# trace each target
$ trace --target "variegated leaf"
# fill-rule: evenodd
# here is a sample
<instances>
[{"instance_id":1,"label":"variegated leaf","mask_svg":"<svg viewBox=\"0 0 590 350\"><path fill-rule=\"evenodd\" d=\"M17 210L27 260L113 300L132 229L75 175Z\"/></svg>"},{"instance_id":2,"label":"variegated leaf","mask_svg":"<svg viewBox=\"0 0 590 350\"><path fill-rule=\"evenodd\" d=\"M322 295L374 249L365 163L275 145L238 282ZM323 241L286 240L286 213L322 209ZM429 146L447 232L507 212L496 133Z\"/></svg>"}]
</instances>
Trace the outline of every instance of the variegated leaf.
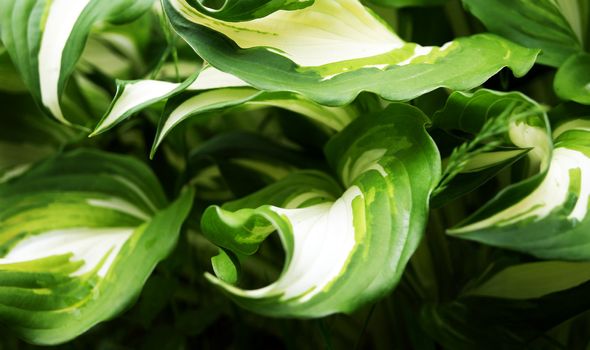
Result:
<instances>
[{"instance_id":1,"label":"variegated leaf","mask_svg":"<svg viewBox=\"0 0 590 350\"><path fill-rule=\"evenodd\" d=\"M64 0L1 0L0 5L2 40L14 62L17 66L25 83L40 106L51 115L63 123L70 124L84 120L77 116L66 116L62 107L62 95L69 79L82 52L89 33L94 24L102 21L121 22L128 21L140 15L153 4L153 0L78 0L74 1Z\"/></svg>"},{"instance_id":2,"label":"variegated leaf","mask_svg":"<svg viewBox=\"0 0 590 350\"><path fill-rule=\"evenodd\" d=\"M157 263L169 253L175 244L180 228L192 204L192 191L187 191L169 206L159 184L149 168L132 158L87 150L79 150L41 162L22 175L0 185L0 322L23 339L36 344L55 344L70 340L102 321L112 318L125 309L134 300Z\"/></svg>"},{"instance_id":3,"label":"variegated leaf","mask_svg":"<svg viewBox=\"0 0 590 350\"><path fill-rule=\"evenodd\" d=\"M338 182L322 172L310 171L295 173L263 190L245 198L219 207L213 206L206 210L201 222L204 235L225 250L212 261L218 277L207 275L210 280L224 290L239 304L255 312L277 316L316 317L338 312L351 312L360 306L387 293L397 284L406 265L422 236L427 216L429 195L436 183L440 170L440 160L435 145L423 128L428 119L418 110L405 104L393 104L381 113L357 119L331 140L326 147L326 156L339 177ZM280 277L273 283L260 289L246 290L232 284L237 269L232 256L236 254L240 256L254 254L262 242L276 229L286 254L286 260Z\"/></svg>"},{"instance_id":4,"label":"variegated leaf","mask_svg":"<svg viewBox=\"0 0 590 350\"><path fill-rule=\"evenodd\" d=\"M246 21L232 21L222 16L214 16L188 0L163 0L164 9L176 31L190 44L200 56L216 68L236 76L260 90L297 92L323 105L341 105L351 101L362 91L369 91L391 100L410 99L440 87L456 89L469 89L479 85L504 67L510 67L517 76L525 75L534 62L538 51L526 49L496 36L487 34L458 39L439 47L426 47L403 41L377 17L357 0L315 0L312 5L288 11L281 10Z\"/></svg>"},{"instance_id":5,"label":"variegated leaf","mask_svg":"<svg viewBox=\"0 0 590 350\"><path fill-rule=\"evenodd\" d=\"M204 68L201 72L182 83L176 83L154 80L119 81L117 93L109 109L97 126L91 136L99 134L108 130L138 111L150 105L163 100L170 99L169 103L162 116L151 152L152 156L167 134L177 125L188 118L206 113L224 110L244 105L252 107L278 107L301 114L319 122L335 130L340 130L358 116L356 111L352 106L336 107L326 107L305 98L298 94L286 92L266 92L255 89L236 77L208 66Z\"/></svg>"},{"instance_id":6,"label":"variegated leaf","mask_svg":"<svg viewBox=\"0 0 590 350\"><path fill-rule=\"evenodd\" d=\"M459 225L448 232L456 237L470 239L497 246L525 252L545 259L586 260L590 258L590 252L586 246L590 243L589 229L588 201L590 194L590 123L586 117L560 121L552 135L553 141L549 143L545 141L552 136L537 122L527 121L509 128L510 137L521 142L520 146L533 148L529 155L538 157L540 166L537 174L518 183L511 185L498 194L493 200Z\"/></svg>"}]
</instances>

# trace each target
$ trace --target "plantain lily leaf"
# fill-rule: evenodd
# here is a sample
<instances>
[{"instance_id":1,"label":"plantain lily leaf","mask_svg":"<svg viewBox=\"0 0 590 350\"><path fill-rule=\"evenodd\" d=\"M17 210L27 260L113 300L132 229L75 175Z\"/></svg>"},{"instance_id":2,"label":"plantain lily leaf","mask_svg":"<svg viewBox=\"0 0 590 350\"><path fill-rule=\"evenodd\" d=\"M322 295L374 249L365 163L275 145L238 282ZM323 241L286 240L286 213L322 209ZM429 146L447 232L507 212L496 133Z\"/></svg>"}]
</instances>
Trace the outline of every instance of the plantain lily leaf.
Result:
<instances>
[{"instance_id":1,"label":"plantain lily leaf","mask_svg":"<svg viewBox=\"0 0 590 350\"><path fill-rule=\"evenodd\" d=\"M539 298L543 296L576 287L586 282L590 281L590 263L584 262L574 262L546 261L521 264L508 267L498 272L481 284L464 294L472 296L481 296L511 299L532 299Z\"/></svg>"},{"instance_id":2,"label":"plantain lily leaf","mask_svg":"<svg viewBox=\"0 0 590 350\"><path fill-rule=\"evenodd\" d=\"M197 189L201 198L207 194L207 190L220 182L224 182L236 197L241 197L252 193L286 176L296 168L320 168L319 161L296 149L278 143L254 133L235 131L223 133L207 141L194 150L189 156L187 167L187 173L193 184L198 185ZM207 170L212 164L218 167L219 174ZM219 175L223 181L216 181ZM217 193L222 192L217 189Z\"/></svg>"},{"instance_id":3,"label":"plantain lily leaf","mask_svg":"<svg viewBox=\"0 0 590 350\"><path fill-rule=\"evenodd\" d=\"M409 7L418 7L433 6L437 6L444 5L448 0L371 0L371 2L378 5L398 8Z\"/></svg>"},{"instance_id":4,"label":"plantain lily leaf","mask_svg":"<svg viewBox=\"0 0 590 350\"><path fill-rule=\"evenodd\" d=\"M259 89L267 91L289 91L296 92L321 104L334 106L349 103L362 91L369 91L391 100L404 100L413 98L440 87L456 89L469 89L479 85L504 67L510 67L517 76L523 76L534 63L538 51L526 49L496 36L485 34L456 40L439 47L425 47L403 41L357 0L317 0L310 6L290 11L279 11L254 20L230 23L228 19L211 17L187 0L163 0L164 9L176 31L185 39L202 58L218 69L236 76Z\"/></svg>"},{"instance_id":5,"label":"plantain lily leaf","mask_svg":"<svg viewBox=\"0 0 590 350\"><path fill-rule=\"evenodd\" d=\"M197 75L190 76L184 83L174 83L165 81L151 80L117 81L117 92L109 108L101 120L97 125L91 136L99 134L108 130L140 110L148 106L166 99L185 90L197 91L229 87L244 86L249 86L246 83L231 75L222 72L211 67L206 67Z\"/></svg>"},{"instance_id":6,"label":"plantain lily leaf","mask_svg":"<svg viewBox=\"0 0 590 350\"><path fill-rule=\"evenodd\" d=\"M404 104L393 104L380 113L357 119L329 142L325 150L329 162L339 176L338 182L322 172L310 171L295 173L263 190L238 201L228 203L222 208L213 205L205 211L201 223L203 233L216 245L239 256L254 254L268 235L277 230L286 254L285 263L280 277L273 283L260 289L244 290L223 280L232 275L226 265L232 261L222 254L216 258L215 265L224 267L220 278L207 274L207 278L227 293L240 305L255 312L275 316L316 317L339 312L351 312L360 306L386 294L397 284L408 261L423 234L428 211L428 198L440 174L440 159L436 148L423 126L429 121L418 109Z\"/></svg>"},{"instance_id":7,"label":"plantain lily leaf","mask_svg":"<svg viewBox=\"0 0 590 350\"><path fill-rule=\"evenodd\" d=\"M0 183L6 181L24 171L35 162L49 157L60 151L64 147L82 138L79 132L73 130L49 118L39 118L41 113L36 107L33 100L27 95L10 95L0 94L0 106L10 106L9 112L0 114L0 122L2 126L0 130Z\"/></svg>"},{"instance_id":8,"label":"plantain lily leaf","mask_svg":"<svg viewBox=\"0 0 590 350\"><path fill-rule=\"evenodd\" d=\"M22 175L0 185L0 313L0 322L25 340L38 344L55 344L70 340L87 330L95 324L113 317L122 311L136 298L155 265L169 253L175 244L180 228L192 204L192 191L186 191L173 203L168 205L160 186L150 169L134 159L90 150L78 150L39 163Z\"/></svg>"},{"instance_id":9,"label":"plantain lily leaf","mask_svg":"<svg viewBox=\"0 0 590 350\"><path fill-rule=\"evenodd\" d=\"M590 304L584 297L590 291L590 283L584 283L578 287L549 294L539 298L524 300L510 300L499 298L472 296L462 297L452 301L438 304L424 305L421 314L421 323L425 332L434 338L443 348L456 349L481 349L490 350L497 349L498 344L502 344L502 349L545 348L555 347L555 343L542 342L535 345L535 339L543 340L543 334L572 318L579 315L590 308Z\"/></svg>"},{"instance_id":10,"label":"plantain lily leaf","mask_svg":"<svg viewBox=\"0 0 590 350\"><path fill-rule=\"evenodd\" d=\"M590 7L587 0L538 0L534 1L524 0L462 0L466 8L485 24L489 30L527 47L543 49L538 61L541 63L556 67L560 66L569 56L589 48L588 25L590 18Z\"/></svg>"},{"instance_id":11,"label":"plantain lily leaf","mask_svg":"<svg viewBox=\"0 0 590 350\"><path fill-rule=\"evenodd\" d=\"M547 122L543 108L526 96L516 92L504 93L491 90L481 89L473 93L453 92L443 109L436 112L433 118L433 127L441 130L458 140L466 140L447 157L447 164L441 183L435 192L432 205L437 206L456 198L477 188L495 176L502 170L524 157L528 158L530 172L536 172L547 164L551 146L551 140L546 129ZM525 123L515 120L520 116L527 116ZM541 126L545 125L545 129L532 128L526 125Z\"/></svg>"},{"instance_id":12,"label":"plantain lily leaf","mask_svg":"<svg viewBox=\"0 0 590 350\"><path fill-rule=\"evenodd\" d=\"M176 126L188 118L210 112L228 109L241 106L260 107L276 107L298 113L323 124L334 130L340 131L358 115L357 111L351 106L334 107L324 106L305 98L298 94L287 92L270 92L262 91L252 88L227 88L207 91L198 94L192 93L180 95L171 101L160 122L152 150L152 156L167 134Z\"/></svg>"},{"instance_id":13,"label":"plantain lily leaf","mask_svg":"<svg viewBox=\"0 0 590 350\"><path fill-rule=\"evenodd\" d=\"M40 106L51 115L65 124L75 124L79 118L64 115L61 104L61 98L68 80L82 52L85 42L93 24L104 21L119 22L130 21L152 6L154 0L82 0L74 2L66 0L1 0L0 5L2 40L33 96Z\"/></svg>"},{"instance_id":14,"label":"plantain lily leaf","mask_svg":"<svg viewBox=\"0 0 590 350\"><path fill-rule=\"evenodd\" d=\"M191 2L191 4L210 17L221 19L232 22L237 21L244 21L251 20L266 16L274 12L281 10L294 10L304 8L312 4L315 0L226 0L222 1L222 5L217 8L207 7L201 0Z\"/></svg>"},{"instance_id":15,"label":"plantain lily leaf","mask_svg":"<svg viewBox=\"0 0 590 350\"><path fill-rule=\"evenodd\" d=\"M590 105L590 54L586 53L581 53L572 56L564 62L558 70L554 82L554 90L559 97L566 100L571 100L583 104Z\"/></svg>"},{"instance_id":16,"label":"plantain lily leaf","mask_svg":"<svg viewBox=\"0 0 590 350\"><path fill-rule=\"evenodd\" d=\"M140 110L163 100L170 99L161 119L151 153L152 157L168 133L181 122L191 117L211 112L224 110L234 107L245 105L253 107L278 107L298 113L320 122L335 130L340 130L358 115L357 111L352 106L338 107L328 107L320 105L297 94L286 92L264 92L253 88L235 76L220 71L207 65L198 75L194 75L182 83L173 83L164 81L152 80L118 81L118 91L109 108L91 135L92 136L105 132Z\"/></svg>"},{"instance_id":17,"label":"plantain lily leaf","mask_svg":"<svg viewBox=\"0 0 590 350\"><path fill-rule=\"evenodd\" d=\"M5 91L16 93L21 92L27 91L26 87L20 77L16 68L12 62L6 50L0 41L0 90Z\"/></svg>"},{"instance_id":18,"label":"plantain lily leaf","mask_svg":"<svg viewBox=\"0 0 590 350\"><path fill-rule=\"evenodd\" d=\"M510 128L510 133L522 141L524 146L532 147L531 155L542 157L539 174L510 186L501 192L491 201L458 226L447 232L457 237L475 240L488 244L520 251L534 255L540 258L562 260L585 260L590 258L590 254L585 247L588 242L588 227L590 220L587 215L590 192L589 174L590 168L589 149L590 123L587 117L570 120L562 120L553 133L553 141L549 148L545 143L542 128L523 123L519 128Z\"/></svg>"}]
</instances>

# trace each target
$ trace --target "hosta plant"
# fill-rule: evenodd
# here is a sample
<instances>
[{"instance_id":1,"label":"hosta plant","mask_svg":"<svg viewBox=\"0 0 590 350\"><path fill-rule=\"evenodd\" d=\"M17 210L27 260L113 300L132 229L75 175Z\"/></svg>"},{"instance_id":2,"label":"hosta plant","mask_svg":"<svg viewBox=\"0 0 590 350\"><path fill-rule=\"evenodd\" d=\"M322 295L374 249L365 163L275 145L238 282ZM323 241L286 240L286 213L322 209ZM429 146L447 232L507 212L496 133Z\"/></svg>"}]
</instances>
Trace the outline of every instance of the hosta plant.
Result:
<instances>
[{"instance_id":1,"label":"hosta plant","mask_svg":"<svg viewBox=\"0 0 590 350\"><path fill-rule=\"evenodd\" d=\"M590 2L586 0L139 0L0 0L0 278L0 348L19 349L53 344L65 348L195 348L518 349L586 348L590 343L590 214Z\"/></svg>"}]
</instances>

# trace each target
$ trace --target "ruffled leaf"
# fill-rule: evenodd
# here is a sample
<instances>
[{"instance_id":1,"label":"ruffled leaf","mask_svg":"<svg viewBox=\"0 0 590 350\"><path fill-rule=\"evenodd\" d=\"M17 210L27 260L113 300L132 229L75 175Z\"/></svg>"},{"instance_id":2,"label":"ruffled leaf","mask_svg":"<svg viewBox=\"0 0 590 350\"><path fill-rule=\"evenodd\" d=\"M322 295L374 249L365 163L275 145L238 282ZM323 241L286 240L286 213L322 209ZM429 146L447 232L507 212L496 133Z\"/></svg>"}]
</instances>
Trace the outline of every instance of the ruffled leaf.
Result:
<instances>
[{"instance_id":1,"label":"ruffled leaf","mask_svg":"<svg viewBox=\"0 0 590 350\"><path fill-rule=\"evenodd\" d=\"M23 339L36 344L55 344L70 340L84 332L97 323L112 318L125 309L134 300L157 263L169 254L176 242L180 228L192 204L192 191L186 191L173 203L168 205L159 183L147 167L134 159L93 151L78 150L40 163L22 175L0 185L0 322Z\"/></svg>"},{"instance_id":2,"label":"ruffled leaf","mask_svg":"<svg viewBox=\"0 0 590 350\"><path fill-rule=\"evenodd\" d=\"M313 5L293 11L279 11L253 21L233 22L208 16L185 0L164 0L164 9L176 31L189 43L202 58L218 69L236 76L261 90L278 91L295 91L323 105L341 105L351 101L362 91L374 92L387 99L394 100L410 99L440 87L463 90L478 86L504 67L510 67L517 76L522 76L532 67L538 51L523 48L496 36L487 34L458 39L439 47L423 47L413 43L406 43L356 0L316 0Z\"/></svg>"},{"instance_id":3,"label":"ruffled leaf","mask_svg":"<svg viewBox=\"0 0 590 350\"><path fill-rule=\"evenodd\" d=\"M252 195L220 207L213 206L206 210L201 223L204 234L215 244L237 255L253 255L267 236L276 230L285 250L286 258L282 273L274 283L256 290L245 290L210 275L206 276L226 292L239 304L255 312L277 316L316 317L338 312L351 312L360 306L384 295L397 284L406 265L422 236L427 217L428 199L440 173L440 162L437 149L423 127L428 120L419 110L404 104L394 104L381 113L357 119L330 141L326 148L326 156L339 177L338 182L322 172L312 171L296 173ZM227 265L229 260L220 256L215 263L219 265L222 258Z\"/></svg>"}]
</instances>

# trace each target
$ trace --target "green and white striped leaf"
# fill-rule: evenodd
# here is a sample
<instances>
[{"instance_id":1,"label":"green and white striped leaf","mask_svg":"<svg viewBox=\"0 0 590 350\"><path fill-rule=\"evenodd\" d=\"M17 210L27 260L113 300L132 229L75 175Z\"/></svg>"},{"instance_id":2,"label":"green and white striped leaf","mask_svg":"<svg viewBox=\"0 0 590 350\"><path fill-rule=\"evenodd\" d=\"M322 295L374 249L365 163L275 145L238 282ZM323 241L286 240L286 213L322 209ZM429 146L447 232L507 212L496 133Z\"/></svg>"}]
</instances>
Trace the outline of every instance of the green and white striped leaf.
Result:
<instances>
[{"instance_id":1,"label":"green and white striped leaf","mask_svg":"<svg viewBox=\"0 0 590 350\"><path fill-rule=\"evenodd\" d=\"M465 141L455 148L445 161L447 163L441 183L433 195L432 205L436 207L471 191L477 188L495 176L502 170L525 157L528 163L527 174L539 172L540 166L546 166L551 146L551 140L548 134L546 116L543 108L534 101L522 94L516 92L504 93L485 89L481 89L473 93L455 92L451 94L444 108L436 112L433 118L433 128L441 130L448 134L449 142ZM538 126L545 125L545 129L529 128L527 124ZM531 148L533 141L537 147ZM526 118L524 123L517 121ZM535 141L528 138L537 138Z\"/></svg>"},{"instance_id":2,"label":"green and white striped leaf","mask_svg":"<svg viewBox=\"0 0 590 350\"><path fill-rule=\"evenodd\" d=\"M356 119L328 143L325 150L328 160L338 176L338 182L322 172L310 171L295 173L263 190L245 198L220 207L214 206L207 209L201 221L202 231L210 240L225 251L212 261L218 277L207 274L207 278L227 293L241 306L258 313L276 316L316 317L339 312L351 312L360 306L384 295L397 284L406 265L422 236L428 213L428 198L440 175L440 160L436 147L424 129L427 118L416 108L403 104L393 104L380 113ZM276 281L260 289L246 290L232 284L237 269L233 255L241 256L254 254L262 242L275 230L280 237L286 257L281 275Z\"/></svg>"},{"instance_id":3,"label":"green and white striped leaf","mask_svg":"<svg viewBox=\"0 0 590 350\"><path fill-rule=\"evenodd\" d=\"M0 317L0 323L25 340L37 344L55 344L70 340L102 321L112 318L125 309L137 296L146 280L158 262L168 255L175 244L180 228L192 204L192 191L187 191L169 206L159 184L149 168L132 158L87 150L78 150L39 163L22 175L0 185Z\"/></svg>"},{"instance_id":4,"label":"green and white striped leaf","mask_svg":"<svg viewBox=\"0 0 590 350\"><path fill-rule=\"evenodd\" d=\"M259 89L267 91L293 91L324 105L341 105L350 102L362 91L369 91L391 100L404 100L413 98L440 87L462 90L478 86L504 67L510 67L517 76L523 76L534 63L538 51L523 48L499 37L487 34L458 39L439 47L427 47L405 42L357 0L317 0L310 6L290 11L277 11L263 17L247 21L235 22L210 16L187 0L163 0L164 9L174 28L202 58L218 69L236 76Z\"/></svg>"},{"instance_id":5,"label":"green and white striped leaf","mask_svg":"<svg viewBox=\"0 0 590 350\"><path fill-rule=\"evenodd\" d=\"M171 101L160 122L152 150L152 156L167 134L175 127L186 119L206 113L225 110L241 106L258 108L265 107L276 107L298 113L337 131L341 130L357 117L358 113L353 106L331 107L321 105L298 94L289 92L274 92L262 91L252 88L226 88L207 91L197 94L193 93L185 94L177 97Z\"/></svg>"},{"instance_id":6,"label":"green and white striped leaf","mask_svg":"<svg viewBox=\"0 0 590 350\"><path fill-rule=\"evenodd\" d=\"M590 260L590 251L587 247L590 243L588 209L588 199L590 195L590 143L590 123L586 117L563 121L557 126L553 134L553 142L547 147L542 127L527 123L517 128L510 126L510 137L522 141L522 147L532 147L531 156L541 157L539 173L521 182L509 186L490 202L457 227L449 230L450 234L460 238L476 240L488 244L520 251L547 259L572 260Z\"/></svg>"},{"instance_id":7,"label":"green and white striped leaf","mask_svg":"<svg viewBox=\"0 0 590 350\"><path fill-rule=\"evenodd\" d=\"M79 0L75 1L63 0L1 0L0 5L2 41L19 70L22 77L38 104L48 113L65 124L75 124L81 118L77 116L66 116L62 108L62 94L80 56L91 28L95 23L107 21L120 23L134 19L152 6L154 0Z\"/></svg>"},{"instance_id":8,"label":"green and white striped leaf","mask_svg":"<svg viewBox=\"0 0 590 350\"><path fill-rule=\"evenodd\" d=\"M590 20L590 3L586 0L463 0L466 9L482 21L489 30L527 47L543 49L538 59L540 63L558 67L570 56L590 48L589 26Z\"/></svg>"},{"instance_id":9,"label":"green and white striped leaf","mask_svg":"<svg viewBox=\"0 0 590 350\"><path fill-rule=\"evenodd\" d=\"M190 77L182 83L175 83L157 80L149 80L117 81L117 92L109 108L101 120L97 125L91 136L99 134L108 130L144 108L168 98L185 90L194 91L199 91L231 87L248 86L248 84L233 76L222 72L211 67L205 67L198 75L194 75Z\"/></svg>"},{"instance_id":10,"label":"green and white striped leaf","mask_svg":"<svg viewBox=\"0 0 590 350\"><path fill-rule=\"evenodd\" d=\"M176 126L183 121L191 117L217 111L221 111L240 106L259 107L278 107L301 114L319 122L335 130L341 130L355 118L358 114L352 106L336 107L326 107L305 98L295 93L285 92L266 92L255 89L236 77L209 66L204 68L201 72L182 83L175 83L153 80L119 81L117 94L113 100L110 107L91 135L96 135L106 131L123 121L131 115L148 106L166 99L170 99L161 119L151 153L153 155L167 134Z\"/></svg>"}]
</instances>

